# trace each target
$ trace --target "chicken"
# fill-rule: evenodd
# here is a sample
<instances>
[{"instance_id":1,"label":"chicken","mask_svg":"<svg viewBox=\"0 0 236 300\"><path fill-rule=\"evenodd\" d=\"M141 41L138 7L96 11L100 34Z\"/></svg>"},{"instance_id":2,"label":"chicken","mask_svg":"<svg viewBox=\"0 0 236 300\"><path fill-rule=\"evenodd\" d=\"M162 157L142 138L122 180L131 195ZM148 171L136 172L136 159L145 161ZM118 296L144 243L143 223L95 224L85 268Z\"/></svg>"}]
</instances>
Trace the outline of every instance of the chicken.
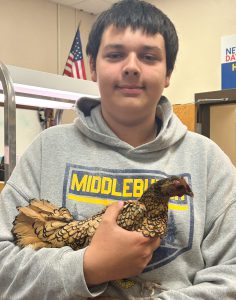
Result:
<instances>
[{"instance_id":1,"label":"chicken","mask_svg":"<svg viewBox=\"0 0 236 300\"><path fill-rule=\"evenodd\" d=\"M59 248L65 246L69 246L75 250L86 247L90 242L95 232L98 227L106 208L99 213L85 220L74 220L68 209L64 207L58 208L53 204L46 200L42 200L32 199L27 207L18 207L19 213L14 220L12 231L15 243L22 248L29 245L34 249L39 249L44 247L51 248ZM142 232L145 237L162 237L166 234L168 214L168 202L170 197L186 195L193 196L193 192L183 177L172 176L168 178L162 179L150 185L150 186L138 200L131 200L125 201L122 209L117 219L117 224L126 230Z\"/></svg>"}]
</instances>

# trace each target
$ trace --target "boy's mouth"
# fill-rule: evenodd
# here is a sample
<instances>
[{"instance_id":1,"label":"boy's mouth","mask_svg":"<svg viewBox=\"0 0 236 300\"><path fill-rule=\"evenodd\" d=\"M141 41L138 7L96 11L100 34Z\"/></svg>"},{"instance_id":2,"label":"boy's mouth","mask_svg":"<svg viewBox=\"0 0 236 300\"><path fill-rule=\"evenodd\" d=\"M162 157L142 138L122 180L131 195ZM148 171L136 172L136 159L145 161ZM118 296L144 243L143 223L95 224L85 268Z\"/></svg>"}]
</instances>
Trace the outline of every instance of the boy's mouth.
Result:
<instances>
[{"instance_id":1,"label":"boy's mouth","mask_svg":"<svg viewBox=\"0 0 236 300\"><path fill-rule=\"evenodd\" d=\"M126 95L138 95L142 93L144 89L144 87L143 86L135 85L119 85L115 87L123 94Z\"/></svg>"}]
</instances>

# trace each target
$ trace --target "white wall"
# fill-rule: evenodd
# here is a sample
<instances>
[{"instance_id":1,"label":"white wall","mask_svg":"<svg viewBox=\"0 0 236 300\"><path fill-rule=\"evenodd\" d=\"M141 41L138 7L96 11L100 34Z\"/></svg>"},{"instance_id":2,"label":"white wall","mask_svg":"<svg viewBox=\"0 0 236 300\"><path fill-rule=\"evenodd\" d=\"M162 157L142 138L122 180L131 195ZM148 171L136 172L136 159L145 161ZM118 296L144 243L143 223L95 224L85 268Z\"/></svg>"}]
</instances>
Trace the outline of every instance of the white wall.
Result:
<instances>
[{"instance_id":1,"label":"white wall","mask_svg":"<svg viewBox=\"0 0 236 300\"><path fill-rule=\"evenodd\" d=\"M53 73L62 74L75 34L79 22L83 49L84 54L89 30L95 18L95 16L64 6L49 2L45 0L0 0L0 60L6 64L14 65L26 68ZM41 130L36 111L17 109L16 116L16 124L17 128L16 139L16 146L17 154L21 155L25 150L32 140ZM4 122L3 107L0 107L0 157L4 152L4 130L3 124ZM87 60L85 56L85 64L88 80L90 77Z\"/></svg>"},{"instance_id":2,"label":"white wall","mask_svg":"<svg viewBox=\"0 0 236 300\"><path fill-rule=\"evenodd\" d=\"M152 3L164 11L172 20L176 26L180 41L180 49L175 70L172 76L171 86L166 91L166 95L170 97L173 103L184 103L193 102L194 93L221 89L220 56L220 36L236 34L236 20L235 16L236 6L236 0L180 0L176 1L170 0L151 0ZM0 33L1 39L0 60L6 63L48 72L61 74L63 70L67 56L73 40L77 25L81 20L81 33L83 49L85 48L89 31L95 16L64 6L58 5L45 0L0 0ZM87 60L85 56L86 67L88 78L90 78Z\"/></svg>"},{"instance_id":3,"label":"white wall","mask_svg":"<svg viewBox=\"0 0 236 300\"><path fill-rule=\"evenodd\" d=\"M172 101L172 103L181 103L194 102L194 93L212 91L221 89L221 80L220 41L222 36L236 34L236 0L179 0L175 1L171 0L154 0L151 2L161 9L168 15L175 25L179 36L180 46L176 67L173 73L170 87L164 92Z\"/></svg>"},{"instance_id":4,"label":"white wall","mask_svg":"<svg viewBox=\"0 0 236 300\"><path fill-rule=\"evenodd\" d=\"M1 39L0 56L0 60L7 64L48 72L62 74L69 51L73 41L78 24L81 23L80 27L83 50L85 49L88 33L95 18L95 16L76 10L72 8L52 3L46 0L0 0L0 33Z\"/></svg>"},{"instance_id":5,"label":"white wall","mask_svg":"<svg viewBox=\"0 0 236 300\"><path fill-rule=\"evenodd\" d=\"M41 126L38 120L37 110L36 112L34 109L34 111L26 109L17 109L16 112L16 150L17 156L20 156L24 152L26 148L38 134L42 131ZM0 107L0 134L1 138L0 143L0 156L3 156L4 141L3 124L3 109L4 108Z\"/></svg>"}]
</instances>

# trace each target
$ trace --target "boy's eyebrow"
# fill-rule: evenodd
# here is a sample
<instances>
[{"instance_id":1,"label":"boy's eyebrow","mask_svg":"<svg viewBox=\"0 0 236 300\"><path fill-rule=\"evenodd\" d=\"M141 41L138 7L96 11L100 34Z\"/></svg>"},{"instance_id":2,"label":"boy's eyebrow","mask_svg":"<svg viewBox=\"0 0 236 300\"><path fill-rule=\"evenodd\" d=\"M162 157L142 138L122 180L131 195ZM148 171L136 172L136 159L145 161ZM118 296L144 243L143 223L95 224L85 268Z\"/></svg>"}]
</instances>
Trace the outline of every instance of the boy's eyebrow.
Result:
<instances>
[{"instance_id":1,"label":"boy's eyebrow","mask_svg":"<svg viewBox=\"0 0 236 300\"><path fill-rule=\"evenodd\" d=\"M105 46L104 49L104 50L117 49L122 49L125 47L121 44L109 44Z\"/></svg>"},{"instance_id":2,"label":"boy's eyebrow","mask_svg":"<svg viewBox=\"0 0 236 300\"><path fill-rule=\"evenodd\" d=\"M110 50L115 49L120 50L125 49L125 46L121 44L109 44L104 47L104 50ZM157 46L143 45L141 48L141 50L147 51L151 51L162 52L162 49L161 48Z\"/></svg>"},{"instance_id":3,"label":"boy's eyebrow","mask_svg":"<svg viewBox=\"0 0 236 300\"><path fill-rule=\"evenodd\" d=\"M144 51L145 49L147 52L147 50L151 51L162 52L162 49L160 47L156 46L145 45L142 47Z\"/></svg>"}]
</instances>

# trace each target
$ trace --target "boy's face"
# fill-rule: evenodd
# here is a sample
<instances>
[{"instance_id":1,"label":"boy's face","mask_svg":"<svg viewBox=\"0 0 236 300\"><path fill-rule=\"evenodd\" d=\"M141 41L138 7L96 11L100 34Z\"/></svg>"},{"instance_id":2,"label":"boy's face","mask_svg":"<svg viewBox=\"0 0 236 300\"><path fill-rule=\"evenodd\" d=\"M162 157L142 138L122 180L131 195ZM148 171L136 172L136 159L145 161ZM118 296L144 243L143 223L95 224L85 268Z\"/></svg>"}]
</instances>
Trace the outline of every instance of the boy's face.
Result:
<instances>
[{"instance_id":1,"label":"boy's face","mask_svg":"<svg viewBox=\"0 0 236 300\"><path fill-rule=\"evenodd\" d=\"M113 26L109 26L104 32L101 41L94 70L92 62L90 62L92 80L97 81L100 88L102 112L105 120L110 124L115 120L128 124L133 124L147 119L154 120L157 104L162 94L164 88L169 85L170 75L167 77L165 44L163 36L159 34L153 35L147 35L140 29L132 31L130 27L123 29L118 29Z\"/></svg>"}]
</instances>

